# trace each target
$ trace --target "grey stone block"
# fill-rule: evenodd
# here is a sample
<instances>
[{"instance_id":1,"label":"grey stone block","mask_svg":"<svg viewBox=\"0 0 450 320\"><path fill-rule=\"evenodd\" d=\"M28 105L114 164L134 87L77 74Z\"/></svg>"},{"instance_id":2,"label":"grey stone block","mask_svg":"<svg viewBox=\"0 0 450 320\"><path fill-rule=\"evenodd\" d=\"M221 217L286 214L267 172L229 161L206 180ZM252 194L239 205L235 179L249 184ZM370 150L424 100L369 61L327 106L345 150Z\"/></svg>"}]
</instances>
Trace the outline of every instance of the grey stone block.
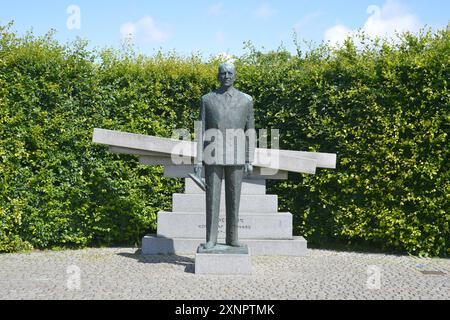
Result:
<instances>
[{"instance_id":1,"label":"grey stone block","mask_svg":"<svg viewBox=\"0 0 450 320\"><path fill-rule=\"evenodd\" d=\"M245 254L224 254L202 253L197 253L195 257L195 274L206 275L251 275L252 271L251 262L251 257L249 253Z\"/></svg>"},{"instance_id":2,"label":"grey stone block","mask_svg":"<svg viewBox=\"0 0 450 320\"><path fill-rule=\"evenodd\" d=\"M180 150L183 150L183 155L186 157L196 157L196 145L192 142L145 135L95 128L93 136L93 142L121 148L127 148L133 150L140 150L140 155L143 151L147 151L168 154L169 156L173 153L178 154Z\"/></svg>"},{"instance_id":3,"label":"grey stone block","mask_svg":"<svg viewBox=\"0 0 450 320\"><path fill-rule=\"evenodd\" d=\"M292 223L293 219L291 213L265 213L261 214L251 213L240 213L239 218L239 239L291 239L293 227ZM206 215L203 213L187 212L158 212L157 232L159 236L170 238L201 238L205 237L206 231ZM219 239L225 239L226 219L224 214L219 219Z\"/></svg>"},{"instance_id":4,"label":"grey stone block","mask_svg":"<svg viewBox=\"0 0 450 320\"><path fill-rule=\"evenodd\" d=\"M243 195L247 194L254 195L264 195L266 192L266 180L250 180L244 179L242 184L241 193ZM191 178L185 178L185 194L204 194L204 191L197 186ZM221 191L223 195L225 191L225 184L223 180Z\"/></svg>"},{"instance_id":5,"label":"grey stone block","mask_svg":"<svg viewBox=\"0 0 450 320\"><path fill-rule=\"evenodd\" d=\"M255 256L306 256L308 252L307 245L307 241L302 237L294 237L290 240L276 240L270 239L266 240L256 239L242 239L241 243L248 245L252 255ZM198 247L201 243L205 243L205 237L196 239L192 238L187 239L175 238L166 238L158 237L155 235L147 235L142 240L142 253L145 255L170 254L187 255L194 255L196 252Z\"/></svg>"},{"instance_id":6,"label":"grey stone block","mask_svg":"<svg viewBox=\"0 0 450 320\"><path fill-rule=\"evenodd\" d=\"M277 195L241 195L240 206L240 212L255 213L272 213L278 211L278 199ZM173 200L172 204L173 208L172 212L206 212L206 200L204 194L173 194ZM220 205L220 210L225 212L225 199L221 196Z\"/></svg>"}]
</instances>

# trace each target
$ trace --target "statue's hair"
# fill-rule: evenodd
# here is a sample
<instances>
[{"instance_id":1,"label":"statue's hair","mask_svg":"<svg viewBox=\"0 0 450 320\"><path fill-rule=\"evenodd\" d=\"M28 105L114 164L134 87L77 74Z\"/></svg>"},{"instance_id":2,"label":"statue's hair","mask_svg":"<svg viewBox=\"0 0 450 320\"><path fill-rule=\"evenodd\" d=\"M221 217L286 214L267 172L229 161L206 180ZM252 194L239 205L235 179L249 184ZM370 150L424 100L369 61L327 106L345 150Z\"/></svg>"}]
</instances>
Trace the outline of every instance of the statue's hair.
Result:
<instances>
[{"instance_id":1,"label":"statue's hair","mask_svg":"<svg viewBox=\"0 0 450 320\"><path fill-rule=\"evenodd\" d=\"M236 69L233 63L229 62L225 62L225 63L220 64L218 68L219 72L224 69L226 68L230 68L234 71L236 71Z\"/></svg>"}]
</instances>

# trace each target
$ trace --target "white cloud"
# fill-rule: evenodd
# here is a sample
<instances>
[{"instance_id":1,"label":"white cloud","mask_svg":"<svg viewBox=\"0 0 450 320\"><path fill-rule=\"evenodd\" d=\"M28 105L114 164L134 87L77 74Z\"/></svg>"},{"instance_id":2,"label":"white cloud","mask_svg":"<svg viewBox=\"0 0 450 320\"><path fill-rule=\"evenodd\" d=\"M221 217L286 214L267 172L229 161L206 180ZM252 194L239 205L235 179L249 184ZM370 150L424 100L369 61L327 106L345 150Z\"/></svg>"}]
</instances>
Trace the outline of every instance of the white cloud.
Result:
<instances>
[{"instance_id":1,"label":"white cloud","mask_svg":"<svg viewBox=\"0 0 450 320\"><path fill-rule=\"evenodd\" d=\"M275 15L276 14L276 10L273 9L269 4L265 3L253 12L253 15L259 18L267 19Z\"/></svg>"},{"instance_id":2,"label":"white cloud","mask_svg":"<svg viewBox=\"0 0 450 320\"><path fill-rule=\"evenodd\" d=\"M395 34L395 32L416 31L420 29L420 23L419 19L416 15L409 13L407 8L402 5L398 1L388 0L381 8L374 5L368 6L367 13L370 15L363 28L365 32L372 36L391 36Z\"/></svg>"},{"instance_id":3,"label":"white cloud","mask_svg":"<svg viewBox=\"0 0 450 320\"><path fill-rule=\"evenodd\" d=\"M374 5L372 5L367 8L368 18L362 27L361 30L371 37L385 37L390 38L394 36L396 32L402 32L409 31L414 32L419 30L421 24L419 18L413 13L409 12L408 8L396 0L387 0L381 7ZM348 36L353 37L356 35L357 31L349 28L341 24L338 24L326 30L324 37L325 41L329 41L333 44L342 43Z\"/></svg>"},{"instance_id":4,"label":"white cloud","mask_svg":"<svg viewBox=\"0 0 450 320\"><path fill-rule=\"evenodd\" d=\"M216 16L220 15L224 13L224 6L223 2L218 2L220 3L213 4L213 5L209 7L208 11L208 15L212 16Z\"/></svg>"},{"instance_id":5,"label":"white cloud","mask_svg":"<svg viewBox=\"0 0 450 320\"><path fill-rule=\"evenodd\" d=\"M122 25L120 29L120 32L123 38L133 39L133 40L146 43L151 42L161 42L169 38L170 35L168 31L164 30L156 24L153 18L149 16L146 16L136 22L127 22Z\"/></svg>"}]
</instances>

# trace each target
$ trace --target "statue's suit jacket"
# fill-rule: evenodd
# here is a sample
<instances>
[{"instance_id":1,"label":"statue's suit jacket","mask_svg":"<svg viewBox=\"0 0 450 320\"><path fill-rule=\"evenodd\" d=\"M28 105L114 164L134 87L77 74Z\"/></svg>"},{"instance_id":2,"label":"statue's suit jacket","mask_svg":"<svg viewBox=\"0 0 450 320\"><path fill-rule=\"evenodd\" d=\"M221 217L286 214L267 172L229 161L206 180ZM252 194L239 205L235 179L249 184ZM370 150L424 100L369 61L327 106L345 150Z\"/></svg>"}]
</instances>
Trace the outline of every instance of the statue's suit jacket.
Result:
<instances>
[{"instance_id":1,"label":"statue's suit jacket","mask_svg":"<svg viewBox=\"0 0 450 320\"><path fill-rule=\"evenodd\" d=\"M225 166L234 165L242 165L253 162L256 142L256 138L254 122L253 99L248 95L239 91L233 87L224 93L217 90L203 96L202 98L200 115L202 123L202 127L203 133L198 145L198 162L203 162L207 165L221 165ZM233 135L240 138L235 139Z\"/></svg>"}]
</instances>

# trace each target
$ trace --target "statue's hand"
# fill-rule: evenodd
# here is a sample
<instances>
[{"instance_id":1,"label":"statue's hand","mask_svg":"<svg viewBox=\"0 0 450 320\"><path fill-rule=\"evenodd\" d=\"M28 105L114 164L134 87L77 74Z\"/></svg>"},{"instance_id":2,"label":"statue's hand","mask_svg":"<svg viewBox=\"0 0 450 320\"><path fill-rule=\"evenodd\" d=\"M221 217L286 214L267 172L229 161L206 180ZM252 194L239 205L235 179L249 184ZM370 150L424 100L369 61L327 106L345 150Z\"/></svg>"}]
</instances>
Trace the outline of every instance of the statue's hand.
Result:
<instances>
[{"instance_id":1,"label":"statue's hand","mask_svg":"<svg viewBox=\"0 0 450 320\"><path fill-rule=\"evenodd\" d=\"M203 165L201 164L196 164L194 167L194 173L199 177L203 176L202 175L202 169Z\"/></svg>"},{"instance_id":2,"label":"statue's hand","mask_svg":"<svg viewBox=\"0 0 450 320\"><path fill-rule=\"evenodd\" d=\"M253 165L249 163L246 163L244 169L244 171L247 175L248 176L252 174L253 172Z\"/></svg>"}]
</instances>

